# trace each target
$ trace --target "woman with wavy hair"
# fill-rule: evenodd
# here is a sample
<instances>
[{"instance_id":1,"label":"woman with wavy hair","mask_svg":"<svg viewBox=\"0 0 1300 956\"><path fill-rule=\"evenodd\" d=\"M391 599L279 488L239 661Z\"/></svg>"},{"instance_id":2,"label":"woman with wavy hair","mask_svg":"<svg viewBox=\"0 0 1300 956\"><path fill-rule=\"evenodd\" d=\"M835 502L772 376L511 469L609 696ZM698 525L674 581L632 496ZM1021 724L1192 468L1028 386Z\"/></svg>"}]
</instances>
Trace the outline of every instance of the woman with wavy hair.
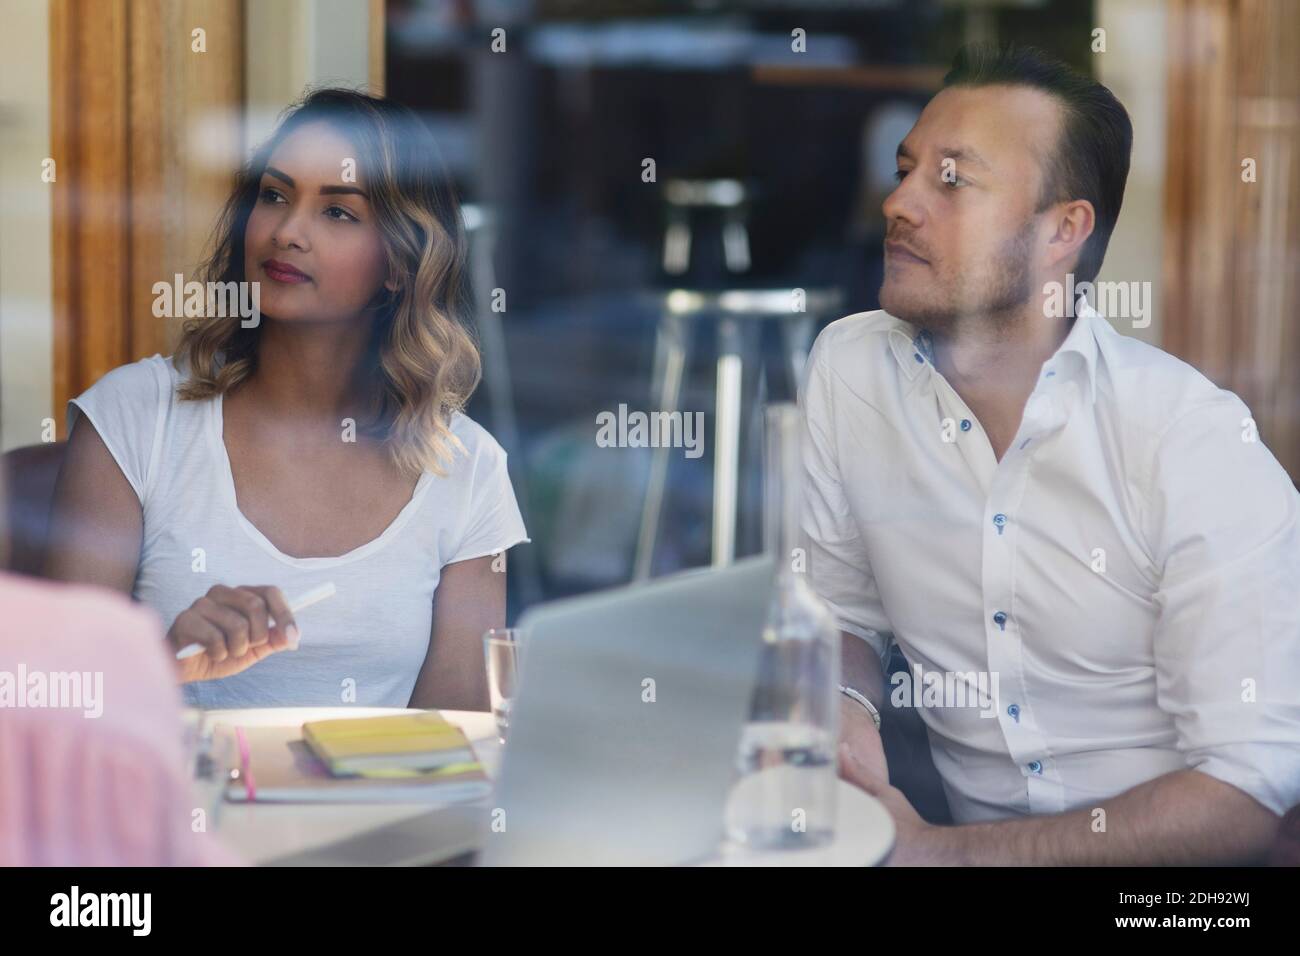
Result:
<instances>
[{"instance_id":1,"label":"woman with wavy hair","mask_svg":"<svg viewBox=\"0 0 1300 956\"><path fill-rule=\"evenodd\" d=\"M505 622L504 551L527 539L500 445L461 411L480 378L478 348L463 324L466 242L456 199L446 184L432 137L413 113L398 104L346 90L324 89L305 97L243 168L216 230L213 251L198 277L210 283L257 283L260 316L211 315L187 321L174 357L153 357L114 370L69 404L69 445L56 490L49 577L104 585L131 594L160 614L172 651L198 643L205 651L176 663L187 702L202 707L340 704L487 709L481 634ZM289 602L325 582L335 584L335 596L295 616Z\"/></svg>"}]
</instances>

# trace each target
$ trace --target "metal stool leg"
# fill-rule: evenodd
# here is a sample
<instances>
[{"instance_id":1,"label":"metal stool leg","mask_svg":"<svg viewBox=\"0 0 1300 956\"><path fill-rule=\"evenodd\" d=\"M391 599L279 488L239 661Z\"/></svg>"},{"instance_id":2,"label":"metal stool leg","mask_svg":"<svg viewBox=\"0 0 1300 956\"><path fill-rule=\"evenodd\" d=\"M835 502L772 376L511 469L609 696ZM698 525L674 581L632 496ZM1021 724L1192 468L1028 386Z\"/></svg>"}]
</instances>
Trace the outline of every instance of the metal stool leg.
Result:
<instances>
[{"instance_id":1,"label":"metal stool leg","mask_svg":"<svg viewBox=\"0 0 1300 956\"><path fill-rule=\"evenodd\" d=\"M793 395L797 397L802 391L806 375L805 368L813 339L814 322L812 316L805 313L797 313L788 320L781 323L781 330Z\"/></svg>"},{"instance_id":2,"label":"metal stool leg","mask_svg":"<svg viewBox=\"0 0 1300 956\"><path fill-rule=\"evenodd\" d=\"M734 559L736 516L739 480L739 452L741 397L744 366L738 324L733 319L723 319L719 327L719 352L717 366L713 508L712 564L716 567L730 565Z\"/></svg>"},{"instance_id":3,"label":"metal stool leg","mask_svg":"<svg viewBox=\"0 0 1300 956\"><path fill-rule=\"evenodd\" d=\"M751 265L749 237L744 214L732 211L727 214L722 234L724 250L724 260L729 271L733 273L740 273L749 271Z\"/></svg>"},{"instance_id":4,"label":"metal stool leg","mask_svg":"<svg viewBox=\"0 0 1300 956\"><path fill-rule=\"evenodd\" d=\"M665 272L671 275L679 275L686 272L689 266L692 240L692 231L689 219L684 213L674 209L670 214L670 220L665 233L662 262L662 266Z\"/></svg>"},{"instance_id":5,"label":"metal stool leg","mask_svg":"<svg viewBox=\"0 0 1300 956\"><path fill-rule=\"evenodd\" d=\"M681 316L665 313L660 318L656 339L655 382L651 390L657 394L658 410L672 412L678 409L688 350L686 323ZM652 450L651 468L644 501L633 571L633 580L639 582L650 580L662 506L665 495L671 449L662 444Z\"/></svg>"}]
</instances>

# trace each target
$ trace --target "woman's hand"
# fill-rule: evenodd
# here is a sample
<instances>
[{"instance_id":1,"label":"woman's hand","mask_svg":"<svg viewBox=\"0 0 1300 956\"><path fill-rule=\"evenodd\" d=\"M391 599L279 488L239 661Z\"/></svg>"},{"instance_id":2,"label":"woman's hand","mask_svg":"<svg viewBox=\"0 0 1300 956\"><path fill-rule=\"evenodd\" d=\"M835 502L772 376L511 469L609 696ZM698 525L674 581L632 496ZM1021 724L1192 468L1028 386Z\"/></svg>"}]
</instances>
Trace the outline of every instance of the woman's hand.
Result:
<instances>
[{"instance_id":1,"label":"woman's hand","mask_svg":"<svg viewBox=\"0 0 1300 956\"><path fill-rule=\"evenodd\" d=\"M288 604L278 587L250 586L231 587L216 585L178 616L167 633L167 642L173 654L191 644L201 644L206 651L176 662L181 683L224 678L240 672L278 651L298 649L299 632Z\"/></svg>"}]
</instances>

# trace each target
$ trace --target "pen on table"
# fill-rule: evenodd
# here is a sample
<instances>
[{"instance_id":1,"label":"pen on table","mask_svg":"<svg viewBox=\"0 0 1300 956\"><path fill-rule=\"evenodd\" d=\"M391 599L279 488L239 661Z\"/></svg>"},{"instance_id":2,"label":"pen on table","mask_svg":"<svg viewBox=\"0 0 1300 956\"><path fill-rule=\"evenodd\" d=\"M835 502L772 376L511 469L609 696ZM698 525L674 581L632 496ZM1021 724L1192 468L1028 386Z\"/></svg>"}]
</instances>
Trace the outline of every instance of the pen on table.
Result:
<instances>
[{"instance_id":1,"label":"pen on table","mask_svg":"<svg viewBox=\"0 0 1300 956\"><path fill-rule=\"evenodd\" d=\"M333 582L327 582L304 593L290 603L290 610L296 614L302 610L335 595L336 589ZM204 645L197 643L191 643L176 653L176 660L183 660L201 653L205 650Z\"/></svg>"},{"instance_id":2,"label":"pen on table","mask_svg":"<svg viewBox=\"0 0 1300 956\"><path fill-rule=\"evenodd\" d=\"M251 767L251 752L243 726L236 726L235 732L240 758L240 773L244 783L247 800L251 802L256 799L256 789Z\"/></svg>"}]
</instances>

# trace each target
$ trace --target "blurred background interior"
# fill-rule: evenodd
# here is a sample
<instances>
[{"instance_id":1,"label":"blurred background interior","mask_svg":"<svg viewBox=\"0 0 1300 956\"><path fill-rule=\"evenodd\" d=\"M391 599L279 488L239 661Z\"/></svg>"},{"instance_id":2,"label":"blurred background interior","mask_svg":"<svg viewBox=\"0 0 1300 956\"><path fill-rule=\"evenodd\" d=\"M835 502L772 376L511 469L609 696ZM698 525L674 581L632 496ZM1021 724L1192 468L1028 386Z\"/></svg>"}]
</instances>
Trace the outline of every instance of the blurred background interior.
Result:
<instances>
[{"instance_id":1,"label":"blurred background interior","mask_svg":"<svg viewBox=\"0 0 1300 956\"><path fill-rule=\"evenodd\" d=\"M804 352L818 328L843 315L877 308L884 223L879 204L892 186L895 148L937 87L957 46L969 40L1013 40L1040 45L1109 85L1132 114L1136 138L1124 209L1100 279L1152 283L1151 324L1115 319L1118 328L1174 352L1247 400L1274 455L1300 478L1300 34L1293 3L1271 0L260 0L3 0L0 184L0 447L7 453L12 567L33 570L64 427L64 404L112 367L173 348L175 326L151 315L152 284L194 269L237 165L309 83L366 87L412 106L430 125L467 210L485 380L469 411L504 444L532 538L511 560L511 618L532 602L749 554L761 547L757 410L763 401L793 398ZM705 413L704 455L596 445L596 415L620 408ZM57 158L55 183L42 180L45 159ZM1256 160L1255 182L1240 176L1245 157ZM492 289L505 290L504 311L493 311ZM193 50L194 29L203 29L205 52Z\"/></svg>"}]
</instances>

